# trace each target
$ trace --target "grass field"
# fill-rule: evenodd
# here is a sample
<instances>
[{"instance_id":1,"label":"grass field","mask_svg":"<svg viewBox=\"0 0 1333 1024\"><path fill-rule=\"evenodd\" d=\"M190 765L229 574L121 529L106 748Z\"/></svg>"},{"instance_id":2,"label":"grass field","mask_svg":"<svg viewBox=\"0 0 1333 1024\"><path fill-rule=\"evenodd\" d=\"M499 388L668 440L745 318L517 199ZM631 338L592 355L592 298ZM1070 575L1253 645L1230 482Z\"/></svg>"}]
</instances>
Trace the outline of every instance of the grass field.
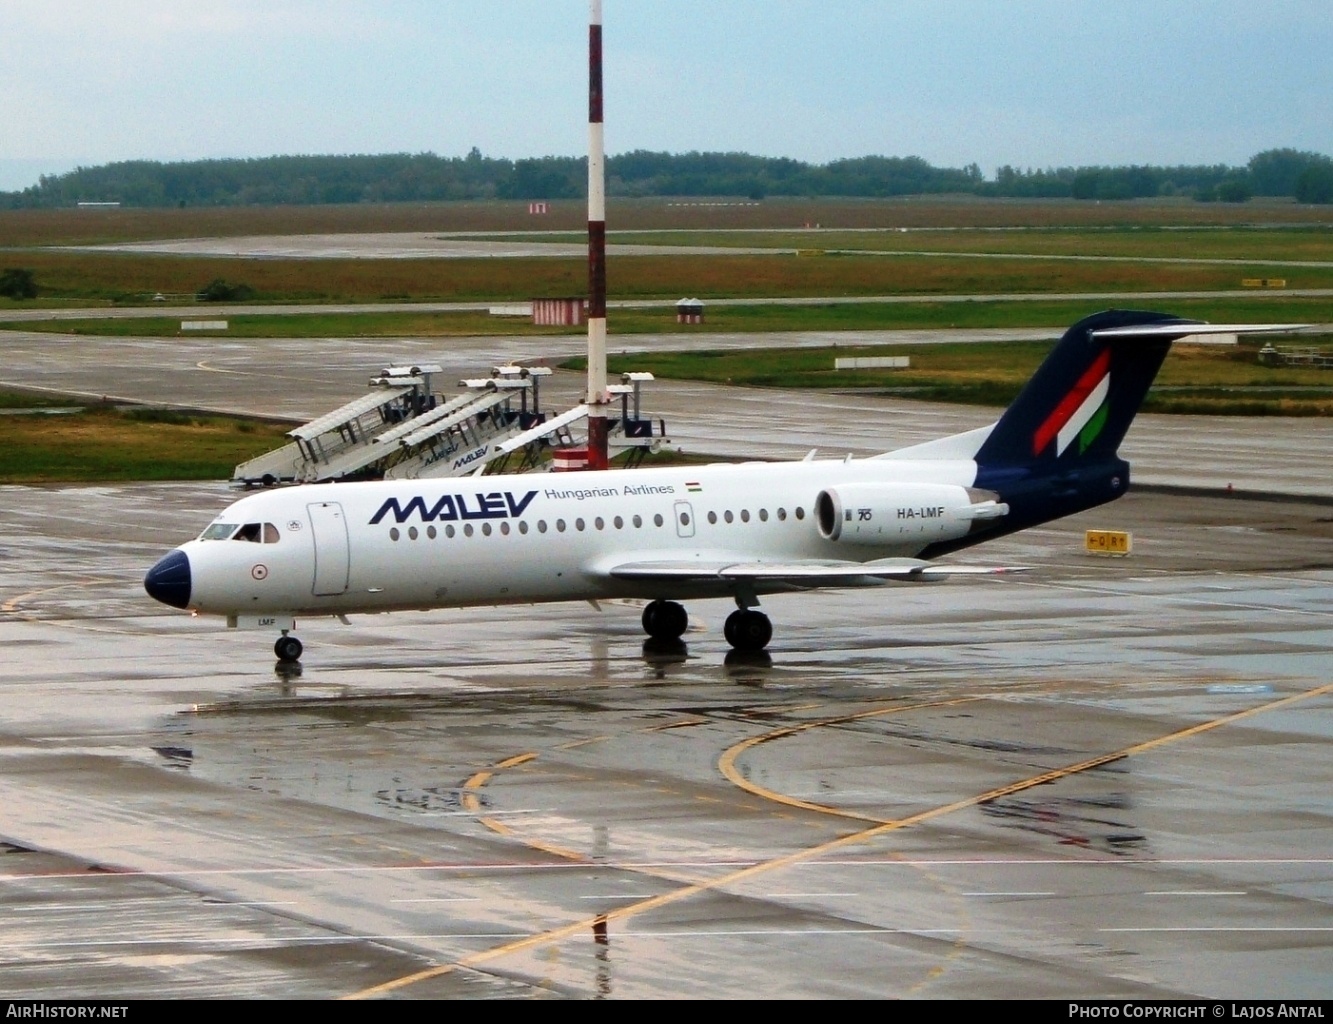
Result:
<instances>
[{"instance_id":1,"label":"grass field","mask_svg":"<svg viewBox=\"0 0 1333 1024\"><path fill-rule=\"evenodd\" d=\"M1060 328L1112 304L1102 300L1047 300L1018 302L987 300L960 302L826 303L807 305L749 305L708 307L706 324L678 325L672 308L612 309L609 314L610 345L614 351L616 337L652 333L686 337L703 332L741 333L754 332L864 331L943 328ZM550 327L533 325L528 318L494 317L482 312L389 312L336 314L314 312L300 315L228 315L226 332L189 331L190 337L266 338L279 337L371 337L574 336L586 334L586 326ZM1190 318L1216 322L1328 322L1333 302L1271 293L1250 297L1133 302L1123 301L1117 305L1145 305ZM109 337L181 337L180 317L135 317L87 320L0 321L0 329ZM199 317L208 316L207 307L201 307Z\"/></svg>"},{"instance_id":2,"label":"grass field","mask_svg":"<svg viewBox=\"0 0 1333 1024\"><path fill-rule=\"evenodd\" d=\"M0 390L0 409L32 409L75 406L80 404L71 398L49 393L33 391L16 391Z\"/></svg>"},{"instance_id":3,"label":"grass field","mask_svg":"<svg viewBox=\"0 0 1333 1024\"><path fill-rule=\"evenodd\" d=\"M661 377L764 387L804 387L876 392L941 401L996 406L1009 404L1052 347L1049 342L1016 342L1012 343L914 345L655 353L610 357L609 371L647 370ZM1270 367L1258 363L1259 342L1249 340L1243 345L1176 346L1168 356L1145 406L1149 411L1249 415L1333 415L1333 371L1314 368ZM908 369L836 371L834 359L848 354L910 356ZM1333 338L1301 338L1300 346L1333 349ZM583 369L585 361L578 358L561 365L569 369Z\"/></svg>"},{"instance_id":4,"label":"grass field","mask_svg":"<svg viewBox=\"0 0 1333 1024\"><path fill-rule=\"evenodd\" d=\"M0 483L24 483L214 479L228 479L236 464L283 444L286 426L218 417L203 417L151 410L119 411L113 409L89 408L77 413L13 415L5 417L6 443L0 447ZM0 396L0 405L5 404L6 393Z\"/></svg>"},{"instance_id":5,"label":"grass field","mask_svg":"<svg viewBox=\"0 0 1333 1024\"><path fill-rule=\"evenodd\" d=\"M984 200L968 197L914 197L894 200L767 200L756 205L699 206L659 199L612 201L608 214L612 240L700 245L854 252L810 258L790 255L614 256L607 263L611 298L746 297L1140 290L1216 290L1238 288L1244 278L1283 278L1289 288L1333 288L1333 266L1280 267L1270 261L1333 263L1333 208L1264 200L1243 204L1201 204L1186 200L1110 202ZM586 291L586 262L582 257L501 260L245 259L80 251L43 247L104 242L201 237L409 231L522 233L519 237L583 239L586 213L581 203L553 202L549 216L530 216L524 203L505 202L142 210L129 209L0 211L0 265L33 269L41 294L34 304L147 303L154 294L192 294L216 278L252 286L259 301L499 301L578 294ZM1234 259L1237 264L1091 263L1058 259L1079 254L1135 259ZM857 256L863 250L924 252L911 256ZM806 231L807 223L834 230Z\"/></svg>"},{"instance_id":6,"label":"grass field","mask_svg":"<svg viewBox=\"0 0 1333 1024\"><path fill-rule=\"evenodd\" d=\"M646 245L771 248L823 251L901 251L970 254L1020 254L1129 258L1277 260L1333 261L1333 225L1274 227L1233 226L1171 228L1140 226L1070 229L1058 228L967 229L905 229L797 231L778 230L706 231L610 231L608 241ZM587 236L574 231L556 233L488 236L509 241L578 242Z\"/></svg>"},{"instance_id":7,"label":"grass field","mask_svg":"<svg viewBox=\"0 0 1333 1024\"><path fill-rule=\"evenodd\" d=\"M611 229L654 229L799 228L812 223L828 228L1138 226L1171 225L1333 224L1333 206L1305 206L1282 200L1255 200L1245 204L1199 203L1184 198L1112 202L1065 200L1010 200L955 196L915 196L890 199L823 199L771 198L754 205L697 205L707 199L610 199L606 208ZM0 211L0 247L114 242L176 238L349 232L582 230L586 227L587 207L583 200L550 201L548 215L528 215L526 201L413 203L324 206L187 208L183 209L76 209Z\"/></svg>"},{"instance_id":8,"label":"grass field","mask_svg":"<svg viewBox=\"0 0 1333 1024\"><path fill-rule=\"evenodd\" d=\"M608 260L608 297L615 299L741 298L750 297L1032 293L1240 289L1243 279L1275 277L1274 269L1260 262L1232 265L1090 262L1005 258L977 260L946 256L835 256L808 259L788 254L787 255L623 256ZM77 304L121 301L149 306L153 293L194 293L216 277L253 287L258 301L337 302L456 301L496 302L586 293L586 260L574 258L380 260L333 259L312 260L216 258L52 251L22 253L22 266L34 271L42 302L77 300ZM1280 268L1290 289L1333 287L1333 266ZM30 308L37 304L4 299L0 306Z\"/></svg>"},{"instance_id":9,"label":"grass field","mask_svg":"<svg viewBox=\"0 0 1333 1024\"><path fill-rule=\"evenodd\" d=\"M1185 200L1113 203L917 197L895 200L768 200L756 205L674 205L666 200L611 201L607 218L614 231L654 232L623 237L632 241L813 250L912 250L919 255L618 255L607 262L610 299L936 296L940 301L709 306L703 327L675 324L672 309L611 310L611 351L617 334L773 331L854 331L955 327L1060 328L1112 302L1067 297L1075 293L1237 290L1244 278L1283 278L1287 289L1182 301L1116 299L1208 321L1329 323L1333 303L1290 295L1290 289L1333 288L1333 266L1277 267L1272 261L1333 262L1333 209L1282 202L1200 204ZM162 337L179 333L179 319L152 316L152 294L192 294L217 277L251 286L261 302L384 302L385 311L368 315L229 316L228 338L584 333L476 313L425 314L393 310L392 303L415 300L497 302L585 293L587 269L584 258L433 260L256 260L91 252L35 247L188 237L390 231L497 232L566 231L583 238L585 204L553 202L546 217L529 216L523 203L157 210L0 211L0 265L33 268L42 294L36 302L0 301L0 308L126 303L146 306L142 319L10 324L13 329ZM226 478L237 463L281 444L283 427L218 418L96 408L71 415L8 415L11 438L0 454L0 480L9 482ZM770 386L838 387L994 405L1007 403L1050 346L1031 344L892 348L914 360L908 372L834 374L832 349L639 354L612 361L612 371L647 368L660 375ZM1333 372L1262 368L1254 347L1177 349L1168 360L1148 407L1168 411L1333 415ZM29 409L58 404L52 396L0 394L0 408ZM1135 262L1140 259L1235 260L1233 264ZM999 301L992 296L1013 293L1046 296L1038 301ZM1072 255L1106 255L1127 261L1101 262L1060 259ZM201 302L197 315L208 319L214 307Z\"/></svg>"}]
</instances>

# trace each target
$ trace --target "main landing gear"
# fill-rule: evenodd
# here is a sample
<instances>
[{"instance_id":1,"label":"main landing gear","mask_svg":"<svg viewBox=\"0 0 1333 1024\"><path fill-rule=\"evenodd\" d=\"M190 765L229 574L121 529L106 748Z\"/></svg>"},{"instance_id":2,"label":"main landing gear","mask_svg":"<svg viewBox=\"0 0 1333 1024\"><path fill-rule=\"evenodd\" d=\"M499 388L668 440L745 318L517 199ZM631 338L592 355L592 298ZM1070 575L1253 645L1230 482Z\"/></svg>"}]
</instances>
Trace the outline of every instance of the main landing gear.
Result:
<instances>
[{"instance_id":1,"label":"main landing gear","mask_svg":"<svg viewBox=\"0 0 1333 1024\"><path fill-rule=\"evenodd\" d=\"M282 635L275 643L274 652L280 663L295 663L299 660L303 652L303 646L300 640L284 631Z\"/></svg>"},{"instance_id":2,"label":"main landing gear","mask_svg":"<svg viewBox=\"0 0 1333 1024\"><path fill-rule=\"evenodd\" d=\"M762 652L772 638L772 624L767 616L751 607L742 606L728 616L724 625L724 637L733 648L744 653ZM644 630L655 640L668 641L678 640L688 628L688 617L684 607L674 601L654 600L645 607L642 618Z\"/></svg>"},{"instance_id":3,"label":"main landing gear","mask_svg":"<svg viewBox=\"0 0 1333 1024\"><path fill-rule=\"evenodd\" d=\"M763 650L772 638L772 623L767 616L761 612L751 609L738 609L729 615L724 624L724 636L727 641L736 651L744 653L755 653Z\"/></svg>"},{"instance_id":4,"label":"main landing gear","mask_svg":"<svg viewBox=\"0 0 1333 1024\"><path fill-rule=\"evenodd\" d=\"M678 640L685 632L688 626L688 616L683 606L676 602L660 600L654 600L644 608L642 619L643 628L653 640L672 641Z\"/></svg>"}]
</instances>

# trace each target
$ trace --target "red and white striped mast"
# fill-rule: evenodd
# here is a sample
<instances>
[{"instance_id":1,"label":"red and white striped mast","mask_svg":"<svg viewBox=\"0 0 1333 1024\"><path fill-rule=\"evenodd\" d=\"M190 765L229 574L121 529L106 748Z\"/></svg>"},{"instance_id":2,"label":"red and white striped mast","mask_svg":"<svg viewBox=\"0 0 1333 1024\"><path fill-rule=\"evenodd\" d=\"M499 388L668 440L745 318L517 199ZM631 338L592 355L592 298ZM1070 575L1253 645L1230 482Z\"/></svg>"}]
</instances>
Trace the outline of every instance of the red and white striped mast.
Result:
<instances>
[{"instance_id":1,"label":"red and white striped mast","mask_svg":"<svg viewBox=\"0 0 1333 1024\"><path fill-rule=\"evenodd\" d=\"M602 43L602 0L590 0L589 57L588 255L589 279L587 395L586 402L588 408L587 469L604 470L608 468L608 445L607 414L611 399L607 389L606 350L605 185L603 120Z\"/></svg>"}]
</instances>

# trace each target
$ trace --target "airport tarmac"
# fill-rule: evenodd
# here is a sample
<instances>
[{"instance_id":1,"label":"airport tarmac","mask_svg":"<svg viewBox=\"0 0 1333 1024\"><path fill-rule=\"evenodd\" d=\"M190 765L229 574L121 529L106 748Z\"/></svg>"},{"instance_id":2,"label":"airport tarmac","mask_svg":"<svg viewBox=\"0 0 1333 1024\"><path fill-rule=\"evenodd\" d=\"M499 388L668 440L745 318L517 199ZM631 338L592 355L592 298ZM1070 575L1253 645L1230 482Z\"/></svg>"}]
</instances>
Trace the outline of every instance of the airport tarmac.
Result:
<instances>
[{"instance_id":1,"label":"airport tarmac","mask_svg":"<svg viewBox=\"0 0 1333 1024\"><path fill-rule=\"evenodd\" d=\"M92 246L64 246L55 248L90 251L268 259L380 259L586 258L587 241L508 240L482 237L442 235L434 232L371 232L322 234L180 239L100 244ZM779 250L759 247L693 246L655 245L613 242L607 245L607 254L616 256L641 255L695 256L700 255L770 255L778 252L793 253L795 249Z\"/></svg>"},{"instance_id":2,"label":"airport tarmac","mask_svg":"<svg viewBox=\"0 0 1333 1024\"><path fill-rule=\"evenodd\" d=\"M387 232L268 235L155 240L55 247L61 249L260 259L373 259L584 258L588 252L585 240L569 241L578 231L532 232ZM910 249L901 247L848 249L777 246L661 245L629 241L639 234L655 235L654 231L612 231L608 237L607 256L792 255L805 251L843 255L1015 261L1211 265L1254 267L1254 260L1229 258L1037 253L979 250ZM1264 267L1323 268L1333 266L1328 260L1264 259ZM873 229L859 231L897 241L905 229ZM756 238L769 234L791 234L790 228L741 231ZM807 237L816 243L831 232L815 229ZM712 231L699 231L694 233L709 236Z\"/></svg>"},{"instance_id":3,"label":"airport tarmac","mask_svg":"<svg viewBox=\"0 0 1333 1024\"><path fill-rule=\"evenodd\" d=\"M719 630L727 602L696 602L683 646L646 648L633 604L438 611L301 623L307 654L300 674L277 674L266 637L155 607L140 590L142 572L169 545L194 533L229 496L219 484L3 489L0 703L1 987L6 998L304 997L602 997L1333 998L1333 830L1329 648L1333 640L1333 510L1326 505L1132 494L1114 506L980 548L971 556L1035 565L1028 577L766 599L777 633L768 658L730 657ZM1132 529L1134 555L1115 561L1081 553L1082 528Z\"/></svg>"},{"instance_id":4,"label":"airport tarmac","mask_svg":"<svg viewBox=\"0 0 1333 1024\"><path fill-rule=\"evenodd\" d=\"M0 489L0 697L0 991L11 999L211 997L776 998L1333 998L1333 770L1326 755L1333 728L1333 526L1327 428L1318 421L1142 418L1125 448L1165 484L1234 477L1237 489L1306 488L1308 497L1277 501L1139 490L1113 505L972 550L962 560L1034 566L1026 576L765 598L776 636L766 658L729 656L720 628L728 602L691 602L693 625L682 646L645 646L634 603L472 609L301 622L302 671L276 671L269 637L170 612L142 594L141 575L163 551L198 532L233 495L218 483ZM368 369L428 350L384 341L247 342L54 340L48 334L7 349L7 379L149 400L312 416L358 392ZM692 446L785 454L889 447L987 422L987 411L871 399L675 385L654 390L652 410ZM449 355L469 372L520 356L533 339L477 339ZM1115 560L1082 552L1085 528L1131 530L1134 554Z\"/></svg>"}]
</instances>

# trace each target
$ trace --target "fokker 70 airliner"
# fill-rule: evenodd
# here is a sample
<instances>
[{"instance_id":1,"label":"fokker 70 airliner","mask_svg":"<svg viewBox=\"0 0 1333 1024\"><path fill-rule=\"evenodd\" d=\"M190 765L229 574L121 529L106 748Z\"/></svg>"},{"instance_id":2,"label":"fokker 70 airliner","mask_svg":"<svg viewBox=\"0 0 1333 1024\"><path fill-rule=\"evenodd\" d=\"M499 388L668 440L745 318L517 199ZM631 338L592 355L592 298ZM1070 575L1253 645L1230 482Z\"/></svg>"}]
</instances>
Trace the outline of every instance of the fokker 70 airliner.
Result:
<instances>
[{"instance_id":1,"label":"fokker 70 airliner","mask_svg":"<svg viewBox=\"0 0 1333 1024\"><path fill-rule=\"evenodd\" d=\"M1173 340L1190 335L1286 330L1291 325L1206 325L1155 312L1111 310L1085 318L1069 329L995 425L863 459L735 464L634 470L305 485L258 492L230 504L200 535L161 558L145 576L147 594L173 607L226 616L229 625L278 631L275 652L280 661L299 660L303 647L293 632L296 617L461 606L620 598L647 599L642 626L652 638L679 639L689 623L681 600L726 597L738 606L725 621L724 638L739 651L761 651L773 636L770 621L758 608L760 595L829 587L858 587L1004 569L933 563L932 558L1112 501L1129 488L1129 466L1116 452Z\"/></svg>"}]
</instances>

